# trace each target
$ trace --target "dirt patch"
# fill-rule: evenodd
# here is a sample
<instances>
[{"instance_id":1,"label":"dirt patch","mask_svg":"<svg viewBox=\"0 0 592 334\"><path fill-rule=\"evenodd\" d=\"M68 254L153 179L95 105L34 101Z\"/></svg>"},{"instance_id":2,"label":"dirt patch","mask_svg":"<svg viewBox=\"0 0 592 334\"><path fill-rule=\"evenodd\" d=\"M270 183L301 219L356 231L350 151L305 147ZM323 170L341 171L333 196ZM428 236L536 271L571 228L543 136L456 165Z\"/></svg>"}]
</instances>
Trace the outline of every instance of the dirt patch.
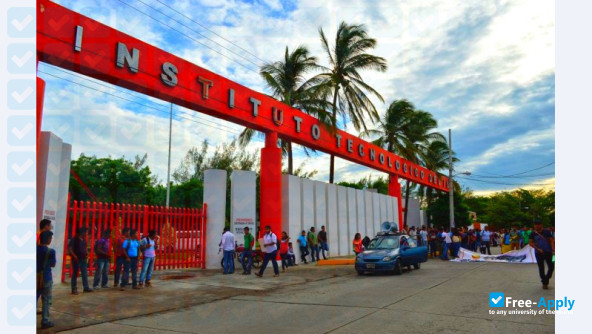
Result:
<instances>
[{"instance_id":1,"label":"dirt patch","mask_svg":"<svg viewBox=\"0 0 592 334\"><path fill-rule=\"evenodd\" d=\"M164 280L176 280L187 279L196 277L196 275L192 274L174 274L170 275L164 275L159 277L159 279Z\"/></svg>"}]
</instances>

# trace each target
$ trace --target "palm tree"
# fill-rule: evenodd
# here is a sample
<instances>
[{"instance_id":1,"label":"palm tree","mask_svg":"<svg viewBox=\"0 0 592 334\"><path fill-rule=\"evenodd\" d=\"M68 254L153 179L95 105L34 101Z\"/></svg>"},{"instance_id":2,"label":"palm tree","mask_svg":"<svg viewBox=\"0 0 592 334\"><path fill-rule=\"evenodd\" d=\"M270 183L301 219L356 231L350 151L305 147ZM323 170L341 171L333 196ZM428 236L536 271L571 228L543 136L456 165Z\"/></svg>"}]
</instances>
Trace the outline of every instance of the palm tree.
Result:
<instances>
[{"instance_id":1,"label":"palm tree","mask_svg":"<svg viewBox=\"0 0 592 334\"><path fill-rule=\"evenodd\" d=\"M372 94L382 102L383 98L376 90L364 82L359 72L363 70L376 70L382 72L386 71L387 64L384 58L367 53L368 50L373 49L376 45L376 40L368 36L364 25L349 25L342 21L337 30L334 48L330 47L322 28L318 28L322 46L329 60L330 67L324 67L324 72L316 76L323 81L319 86L328 99L332 94L332 101L331 124L333 129L337 129L337 114L341 115L344 120L348 116L356 130L367 129L364 118L368 116L372 122L376 121L380 118L370 98ZM330 156L330 183L334 182L334 155Z\"/></svg>"},{"instance_id":2,"label":"palm tree","mask_svg":"<svg viewBox=\"0 0 592 334\"><path fill-rule=\"evenodd\" d=\"M260 73L265 81L267 86L272 92L272 96L284 103L290 106L298 108L308 113L316 116L322 121L327 117L323 114L326 107L326 101L317 97L318 89L314 89L321 79L315 78L307 79L303 76L308 72L318 68L316 57L310 55L308 49L303 46L298 46L291 54L286 46L283 60L265 64L260 68ZM293 175L293 167L292 144L290 141L282 140L282 149L284 153L288 155L288 173ZM250 142L256 131L247 127L239 136L239 143L244 147Z\"/></svg>"},{"instance_id":3,"label":"palm tree","mask_svg":"<svg viewBox=\"0 0 592 334\"><path fill-rule=\"evenodd\" d=\"M449 167L449 152L447 143L444 141L438 140L434 140L429 143L426 149L422 154L422 165L426 168L433 171L447 170ZM420 191L421 195L425 193L427 204L428 206L432 203L434 196L434 189L430 187L421 186ZM453 153L453 162L457 162L459 159L455 158Z\"/></svg>"},{"instance_id":4,"label":"palm tree","mask_svg":"<svg viewBox=\"0 0 592 334\"><path fill-rule=\"evenodd\" d=\"M442 134L433 131L437 126L437 122L429 112L418 110L406 99L392 101L382 119L379 120L377 129L363 131L360 135L364 137L379 136L373 142L389 151L394 153L416 164L420 164L427 156L428 149L432 142L440 142L445 143L445 138ZM406 179L405 196L405 207L408 207L408 203L411 187L410 181ZM407 211L405 211L404 218L404 223L407 224Z\"/></svg>"}]
</instances>

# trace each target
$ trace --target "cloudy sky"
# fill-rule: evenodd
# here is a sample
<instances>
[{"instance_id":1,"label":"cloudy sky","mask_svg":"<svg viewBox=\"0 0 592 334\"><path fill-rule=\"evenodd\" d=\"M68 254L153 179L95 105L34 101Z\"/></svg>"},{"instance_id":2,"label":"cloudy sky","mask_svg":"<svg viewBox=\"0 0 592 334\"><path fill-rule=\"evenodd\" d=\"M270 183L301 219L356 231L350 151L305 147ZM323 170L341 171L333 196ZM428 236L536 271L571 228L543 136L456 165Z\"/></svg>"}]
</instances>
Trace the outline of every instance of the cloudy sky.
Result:
<instances>
[{"instance_id":1,"label":"cloudy sky","mask_svg":"<svg viewBox=\"0 0 592 334\"><path fill-rule=\"evenodd\" d=\"M471 177L459 176L458 181L478 194L518 188L554 187L555 135L555 3L549 0L529 1L290 1L278 0L242 1L195 0L191 1L143 0L71 1L60 0L56 2L258 91L268 92L258 73L259 65L282 59L285 46L293 48L303 44L327 66L327 60L320 47L318 30L321 26L332 42L338 23L363 24L379 44L373 53L387 59L389 68L386 73L364 72L365 81L378 90L386 100L385 104L375 101L381 114L392 100L407 98L419 109L431 112L439 122L439 131L445 134L452 128L454 149L460 161L455 167L456 172L471 171ZM43 129L54 132L73 145L73 159L81 154L132 158L137 154L148 153L148 163L162 181L166 180L169 104L41 63L38 75L47 81ZM174 105L172 166L177 166L189 148L207 139L214 145L230 141L242 131L242 127ZM300 147L296 149L295 166L306 161L307 169L318 170L316 179L328 181L329 156L321 153L307 158ZM378 177L384 174L337 159L336 181L352 181L367 175ZM247 149L256 152L263 146L262 139L257 139ZM356 133L348 124L347 130Z\"/></svg>"}]
</instances>

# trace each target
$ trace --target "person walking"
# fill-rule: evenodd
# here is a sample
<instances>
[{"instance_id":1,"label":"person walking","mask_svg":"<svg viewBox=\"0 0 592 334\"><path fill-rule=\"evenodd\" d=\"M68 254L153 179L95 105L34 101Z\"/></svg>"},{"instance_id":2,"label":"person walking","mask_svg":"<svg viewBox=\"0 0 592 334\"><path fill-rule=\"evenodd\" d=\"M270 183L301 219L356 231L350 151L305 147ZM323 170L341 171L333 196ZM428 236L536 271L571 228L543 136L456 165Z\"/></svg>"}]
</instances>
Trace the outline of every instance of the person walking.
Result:
<instances>
[{"instance_id":1,"label":"person walking","mask_svg":"<svg viewBox=\"0 0 592 334\"><path fill-rule=\"evenodd\" d=\"M548 289L549 282L554 270L555 241L552 233L547 229L543 229L541 221L535 221L534 226L534 230L532 233L532 238L529 240L530 246L536 250L535 255L539 271L539 276L540 276L543 289ZM547 273L545 273L545 261L547 265Z\"/></svg>"},{"instance_id":2,"label":"person walking","mask_svg":"<svg viewBox=\"0 0 592 334\"><path fill-rule=\"evenodd\" d=\"M290 239L286 232L284 231L283 230L282 235L280 242L280 254L282 266L282 272L283 272L287 269L289 265L288 260L289 240Z\"/></svg>"},{"instance_id":3,"label":"person walking","mask_svg":"<svg viewBox=\"0 0 592 334\"><path fill-rule=\"evenodd\" d=\"M254 236L250 232L249 227L244 227L244 249L241 255L241 260L240 260L243 270L242 275L250 275L253 263L253 256L252 258L253 247L255 243L254 240Z\"/></svg>"},{"instance_id":4,"label":"person walking","mask_svg":"<svg viewBox=\"0 0 592 334\"><path fill-rule=\"evenodd\" d=\"M119 287L121 275L124 269L126 260L125 251L123 247L123 242L129 238L129 228L124 227L121 234L116 242L115 249L115 258L114 281L114 288Z\"/></svg>"},{"instance_id":5,"label":"person walking","mask_svg":"<svg viewBox=\"0 0 592 334\"><path fill-rule=\"evenodd\" d=\"M137 285L137 280L138 258L139 253L140 249L140 242L137 240L136 231L132 229L130 231L130 237L124 241L123 245L125 257L124 270L120 290L125 292L125 288L129 281L130 270L131 271L132 285L132 289L140 289Z\"/></svg>"},{"instance_id":6,"label":"person walking","mask_svg":"<svg viewBox=\"0 0 592 334\"><path fill-rule=\"evenodd\" d=\"M234 258L233 258L235 250L235 239L234 235L230 232L230 228L225 226L224 231L222 238L221 245L223 252L223 275L230 274L234 274Z\"/></svg>"},{"instance_id":7,"label":"person walking","mask_svg":"<svg viewBox=\"0 0 592 334\"><path fill-rule=\"evenodd\" d=\"M311 227L309 232L307 236L307 241L311 251L311 254L312 262L315 262L315 253L316 255L316 261L320 260L319 259L319 250L317 237L315 233L315 227Z\"/></svg>"},{"instance_id":8,"label":"person walking","mask_svg":"<svg viewBox=\"0 0 592 334\"><path fill-rule=\"evenodd\" d=\"M318 234L317 236L322 256L323 256L324 260L328 259L325 252L329 250L328 247L327 234L325 228L325 226L321 226L321 230Z\"/></svg>"},{"instance_id":9,"label":"person walking","mask_svg":"<svg viewBox=\"0 0 592 334\"><path fill-rule=\"evenodd\" d=\"M452 234L452 254L454 258L458 258L459 249L460 251L462 237L458 229L454 228Z\"/></svg>"},{"instance_id":10,"label":"person walking","mask_svg":"<svg viewBox=\"0 0 592 334\"><path fill-rule=\"evenodd\" d=\"M268 224L265 228L266 232L263 237L263 242L262 249L265 249L265 253L263 263L261 268L259 272L255 273L255 276L262 277L265 269L271 259L274 271L274 277L279 277L279 270L278 265L276 260L277 254L277 237L271 230L271 228Z\"/></svg>"},{"instance_id":11,"label":"person walking","mask_svg":"<svg viewBox=\"0 0 592 334\"><path fill-rule=\"evenodd\" d=\"M87 239L87 228L81 227L77 229L75 237L70 239L68 246L68 253L71 258L72 275L71 276L71 292L74 296L78 294L77 285L78 271L81 275L84 292L94 292L90 288L88 282L88 265L87 258L88 254Z\"/></svg>"},{"instance_id":12,"label":"person walking","mask_svg":"<svg viewBox=\"0 0 592 334\"><path fill-rule=\"evenodd\" d=\"M110 259L111 249L109 235L110 237L110 230L104 230L101 234L101 239L96 240L95 247L95 253L97 257L95 264L95 273L93 283L93 289L98 289L100 282L102 288L108 288L108 275L110 264Z\"/></svg>"},{"instance_id":13,"label":"person walking","mask_svg":"<svg viewBox=\"0 0 592 334\"><path fill-rule=\"evenodd\" d=\"M140 241L140 247L143 251L143 264L140 276L139 283L140 287L146 286L147 287L151 287L151 276L153 272L155 262L156 250L156 230L150 230L148 236L144 238Z\"/></svg>"},{"instance_id":14,"label":"person walking","mask_svg":"<svg viewBox=\"0 0 592 334\"><path fill-rule=\"evenodd\" d=\"M54 323L50 321L50 306L52 303L52 289L53 285L52 274L52 268L56 266L56 253L54 249L49 248L53 237L53 232L49 231L42 231L39 236L39 243L37 247L36 259L37 285L36 289L37 301L41 296L42 300L42 317L41 328L44 329L54 327Z\"/></svg>"},{"instance_id":15,"label":"person walking","mask_svg":"<svg viewBox=\"0 0 592 334\"><path fill-rule=\"evenodd\" d=\"M307 242L306 231L302 230L300 236L298 237L297 242L299 245L300 254L301 258L301 262L307 264L306 255L310 254L309 253L308 251Z\"/></svg>"},{"instance_id":16,"label":"person walking","mask_svg":"<svg viewBox=\"0 0 592 334\"><path fill-rule=\"evenodd\" d=\"M363 252L363 248L361 235L360 233L356 233L354 237L353 244L353 249L356 256L362 252Z\"/></svg>"}]
</instances>

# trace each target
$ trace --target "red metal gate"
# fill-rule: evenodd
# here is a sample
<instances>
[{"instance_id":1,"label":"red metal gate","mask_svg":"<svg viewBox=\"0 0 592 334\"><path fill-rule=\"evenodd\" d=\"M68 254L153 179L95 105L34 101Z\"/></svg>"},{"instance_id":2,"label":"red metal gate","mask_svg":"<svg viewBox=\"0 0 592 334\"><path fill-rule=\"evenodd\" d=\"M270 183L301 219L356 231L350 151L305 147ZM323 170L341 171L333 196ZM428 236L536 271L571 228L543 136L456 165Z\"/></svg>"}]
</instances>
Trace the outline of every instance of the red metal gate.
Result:
<instances>
[{"instance_id":1,"label":"red metal gate","mask_svg":"<svg viewBox=\"0 0 592 334\"><path fill-rule=\"evenodd\" d=\"M205 258L206 214L207 206L204 202L203 209L183 208L168 208L160 206L137 205L94 202L82 202L74 201L69 205L67 214L65 245L75 234L77 228L85 226L88 230L89 262L89 276L94 274L94 260L96 256L93 245L100 236L101 232L107 229L111 230L111 246L113 247L119 238L124 227L136 229L138 239L148 235L149 230L155 230L157 234L157 249L155 261L155 270L187 268L205 268ZM64 246L62 278L63 283L66 278L66 272L71 278L71 269L70 258L67 253L67 247ZM112 274L115 266L114 252L111 252L110 271ZM139 261L140 268L143 261Z\"/></svg>"}]
</instances>

